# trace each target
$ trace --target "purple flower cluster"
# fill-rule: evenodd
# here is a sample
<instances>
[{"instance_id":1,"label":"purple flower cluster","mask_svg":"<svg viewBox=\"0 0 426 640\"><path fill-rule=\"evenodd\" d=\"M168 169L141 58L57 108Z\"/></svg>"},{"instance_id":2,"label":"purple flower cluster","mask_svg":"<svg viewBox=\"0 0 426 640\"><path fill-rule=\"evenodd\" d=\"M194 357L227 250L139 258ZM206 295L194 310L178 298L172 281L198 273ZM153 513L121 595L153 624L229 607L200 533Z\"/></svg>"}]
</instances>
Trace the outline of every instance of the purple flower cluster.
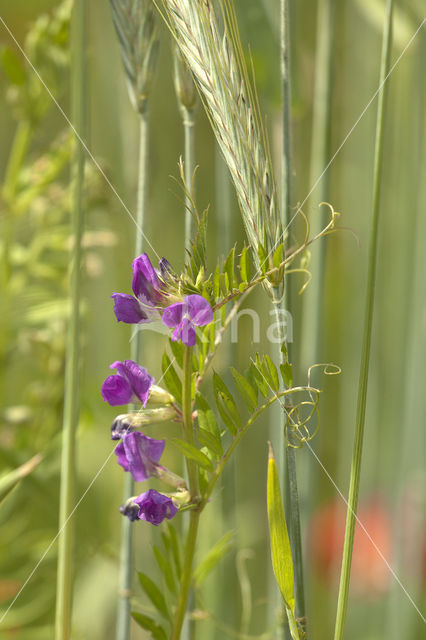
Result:
<instances>
[{"instance_id":1,"label":"purple flower cluster","mask_svg":"<svg viewBox=\"0 0 426 640\"><path fill-rule=\"evenodd\" d=\"M194 294L184 297L183 301L177 302L167 306L170 297L167 287L167 282L173 273L169 263L164 257L160 260L158 270L153 267L148 256L144 253L133 261L132 268L133 273L132 286L134 295L119 293L113 293L114 305L114 311L118 322L133 324L147 323L160 318L162 309L162 321L165 326L175 329L172 336L172 341L180 340L188 346L194 346L196 342L196 336L195 327L207 325L213 320L213 312L207 300L198 294Z\"/></svg>"},{"instance_id":2,"label":"purple flower cluster","mask_svg":"<svg viewBox=\"0 0 426 640\"><path fill-rule=\"evenodd\" d=\"M213 312L207 300L194 293L183 298L171 294L176 277L169 264L163 257L160 261L158 269L154 269L146 253L133 260L133 274L132 285L133 295L113 292L114 310L118 322L133 324L146 323L161 318L164 325L173 329L172 341L180 340L190 348L196 344L196 327L207 325L213 320ZM145 435L140 431L134 431L129 423L122 428L118 428L115 420L111 434L112 439L121 441L115 448L118 464L138 482L146 480L154 476L165 479L179 489L185 484L183 480L158 464L165 446L165 440L156 440ZM154 380L145 369L132 360L113 362L110 367L118 372L105 378L101 391L103 399L112 406L136 403L146 406ZM171 497L151 489L146 492L129 499L119 510L132 521L139 519L158 525L166 518L170 519L177 513L178 508Z\"/></svg>"}]
</instances>

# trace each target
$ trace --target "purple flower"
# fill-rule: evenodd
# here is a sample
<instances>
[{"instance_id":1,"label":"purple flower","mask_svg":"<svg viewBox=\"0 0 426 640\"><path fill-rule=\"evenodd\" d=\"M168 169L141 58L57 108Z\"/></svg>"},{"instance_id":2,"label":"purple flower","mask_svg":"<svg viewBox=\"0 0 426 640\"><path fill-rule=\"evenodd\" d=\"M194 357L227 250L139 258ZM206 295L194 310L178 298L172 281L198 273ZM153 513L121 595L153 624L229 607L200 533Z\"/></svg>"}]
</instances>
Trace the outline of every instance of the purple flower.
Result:
<instances>
[{"instance_id":1,"label":"purple flower","mask_svg":"<svg viewBox=\"0 0 426 640\"><path fill-rule=\"evenodd\" d=\"M159 262L159 272L153 267L146 252L133 261L132 268L133 272L132 287L134 295L119 293L113 293L111 297L114 299L114 311L118 322L122 321L130 324L147 323L158 317L157 306L164 306L166 301L165 288L165 280L167 280L169 275L173 273L167 260L163 258Z\"/></svg>"},{"instance_id":2,"label":"purple flower","mask_svg":"<svg viewBox=\"0 0 426 640\"><path fill-rule=\"evenodd\" d=\"M156 474L156 469L164 449L165 445L165 440L155 440L143 434L142 432L137 431L124 434L122 442L117 445L115 449L115 453L118 458L118 463L125 471L129 471L135 481L144 481Z\"/></svg>"},{"instance_id":3,"label":"purple flower","mask_svg":"<svg viewBox=\"0 0 426 640\"><path fill-rule=\"evenodd\" d=\"M172 335L172 341L180 340L188 346L194 346L196 342L195 326L205 326L213 320L213 312L207 300L199 295L193 294L185 297L183 302L176 303L171 305L165 309L162 317L162 321L168 328L177 327Z\"/></svg>"},{"instance_id":4,"label":"purple flower","mask_svg":"<svg viewBox=\"0 0 426 640\"><path fill-rule=\"evenodd\" d=\"M139 506L138 518L151 523L157 526L166 518L171 519L178 511L171 498L152 489L151 489L132 500Z\"/></svg>"},{"instance_id":5,"label":"purple flower","mask_svg":"<svg viewBox=\"0 0 426 640\"><path fill-rule=\"evenodd\" d=\"M112 406L127 404L131 402L142 402L144 407L147 403L150 387L154 383L154 379L147 372L145 368L130 360L125 360L124 362L116 361L110 365L110 369L117 369L118 374L107 377L102 386L101 392L104 400Z\"/></svg>"}]
</instances>

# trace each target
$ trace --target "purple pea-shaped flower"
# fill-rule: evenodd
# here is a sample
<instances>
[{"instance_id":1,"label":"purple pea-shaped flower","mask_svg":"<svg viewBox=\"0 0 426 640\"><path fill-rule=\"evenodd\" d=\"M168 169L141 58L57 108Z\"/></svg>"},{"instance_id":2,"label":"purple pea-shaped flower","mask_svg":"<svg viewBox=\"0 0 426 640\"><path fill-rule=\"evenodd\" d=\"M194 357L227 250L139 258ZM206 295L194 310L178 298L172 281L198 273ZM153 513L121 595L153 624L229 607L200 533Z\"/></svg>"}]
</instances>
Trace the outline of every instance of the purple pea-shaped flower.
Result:
<instances>
[{"instance_id":1,"label":"purple pea-shaped flower","mask_svg":"<svg viewBox=\"0 0 426 640\"><path fill-rule=\"evenodd\" d=\"M144 253L133 261L132 268L133 274L132 287L134 295L119 293L113 293L111 297L114 299L114 311L118 322L122 321L126 323L133 324L146 323L159 318L158 307L162 307L166 303L167 297L165 289L165 276L172 272L171 268L167 260L161 258L158 271L153 267L148 256Z\"/></svg>"},{"instance_id":2,"label":"purple pea-shaped flower","mask_svg":"<svg viewBox=\"0 0 426 640\"><path fill-rule=\"evenodd\" d=\"M175 303L167 307L163 312L162 321L168 328L176 328L171 337L173 341L181 340L186 345L191 347L196 344L196 334L195 327L209 324L213 318L213 312L207 300L201 296L196 294L192 294L184 298L183 302Z\"/></svg>"},{"instance_id":3,"label":"purple pea-shaped flower","mask_svg":"<svg viewBox=\"0 0 426 640\"><path fill-rule=\"evenodd\" d=\"M152 489L151 489L137 497L132 501L139 506L138 517L139 519L144 520L158 526L165 518L170 519L177 513L178 509L174 504L171 498Z\"/></svg>"},{"instance_id":4,"label":"purple pea-shaped flower","mask_svg":"<svg viewBox=\"0 0 426 640\"><path fill-rule=\"evenodd\" d=\"M117 374L113 375L107 377L102 386L101 392L104 400L113 406L142 402L143 406L146 406L149 394L150 387L154 383L154 379L148 373L144 367L142 367L132 360L126 360L123 362L117 361L111 364L109 368L117 370Z\"/></svg>"},{"instance_id":5,"label":"purple pea-shaped flower","mask_svg":"<svg viewBox=\"0 0 426 640\"><path fill-rule=\"evenodd\" d=\"M144 481L156 474L156 470L165 446L165 440L156 440L145 435L141 432L137 431L124 434L122 442L117 445L115 449L115 453L118 459L118 463L126 471L130 472L135 481Z\"/></svg>"}]
</instances>

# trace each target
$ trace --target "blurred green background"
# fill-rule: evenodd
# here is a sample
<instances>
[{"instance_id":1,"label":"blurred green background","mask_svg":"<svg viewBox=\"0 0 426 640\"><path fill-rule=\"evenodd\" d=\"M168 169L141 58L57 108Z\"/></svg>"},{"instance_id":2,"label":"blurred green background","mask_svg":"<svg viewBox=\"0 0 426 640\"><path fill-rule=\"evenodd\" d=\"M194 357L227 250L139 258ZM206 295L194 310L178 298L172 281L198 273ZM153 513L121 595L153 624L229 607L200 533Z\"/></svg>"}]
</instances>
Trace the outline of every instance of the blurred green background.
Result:
<instances>
[{"instance_id":1,"label":"blurred green background","mask_svg":"<svg viewBox=\"0 0 426 640\"><path fill-rule=\"evenodd\" d=\"M0 470L6 472L41 452L44 461L13 492L0 508L0 608L5 611L56 535L68 284L71 130L0 23L2 66L0 73L1 285L0 342ZM425 98L424 65L426 46L424 27L403 55L389 80L389 107L386 118L377 289L361 493L365 525L411 597L421 608L425 575L424 516L425 319ZM129 357L129 328L115 323L110 296L113 291L130 292L135 226L109 186L88 158L84 280L81 391L76 500L84 495L73 517L75 529L75 590L73 639L113 639L118 575L122 473L113 456L97 476L113 448L108 430L115 413L99 396L110 362ZM372 101L328 170L330 203L341 213L339 232L326 239L326 275L323 290L324 313L319 362L334 362L343 369L340 377L322 377L321 427L312 445L331 478L346 496L348 486L364 308L368 236L371 201L376 100ZM251 585L251 636L267 629L266 606L269 565L265 494L268 420L249 433L238 454L238 463L207 511L200 540L205 552L228 529L235 529L235 545L224 564L206 581L204 603L209 613L197 625L198 638L239 637L225 631L229 625L238 631L241 612L241 583ZM88 29L89 125L88 147L128 208L135 211L138 121L129 101L107 0L90 0ZM170 176L178 176L177 162L183 151L183 133L173 88L169 38L161 27L161 57L150 102L149 200L146 233L156 251L179 269L183 266L184 214L177 187ZM330 154L337 150L378 89L383 4L380 0L345 0L336 7ZM328 515L341 498L308 449L298 452L311 640L331 638L337 595L338 544L330 535ZM347 640L420 639L424 623L371 544L365 543L354 580L346 631ZM66 113L70 114L70 58L66 7L50 0L0 0L0 14ZM317 2L308 0L292 4L292 101L293 207L305 200L311 188L309 170L311 145ZM266 117L277 176L280 160L279 1L236 0L243 45L250 45L262 109ZM236 242L241 249L245 238L230 186L230 217L225 219L226 193L219 177L223 170L207 120L199 107L196 126L196 196L200 209L210 204L209 245L211 265ZM54 543L0 626L0 638L22 640L53 638L56 556ZM260 344L253 344L249 319L241 319L238 345L225 344L215 366L223 372L230 361L244 368L254 351L270 349L265 336L271 318L261 290L248 299L263 319ZM396 5L392 61L397 59L425 16L418 0L404 0ZM150 547L160 532L139 522L136 527L136 569L155 573ZM165 337L147 332L143 363L158 380ZM302 340L303 295L294 305L293 351L299 383L306 381L306 372L297 366ZM315 215L318 203L315 189L302 209L309 216ZM179 457L170 445L166 450L166 464L179 471ZM149 435L173 435L174 425L147 430ZM136 587L135 609L150 610ZM291 240L301 241L303 230L296 219ZM135 626L133 638L147 637Z\"/></svg>"}]
</instances>

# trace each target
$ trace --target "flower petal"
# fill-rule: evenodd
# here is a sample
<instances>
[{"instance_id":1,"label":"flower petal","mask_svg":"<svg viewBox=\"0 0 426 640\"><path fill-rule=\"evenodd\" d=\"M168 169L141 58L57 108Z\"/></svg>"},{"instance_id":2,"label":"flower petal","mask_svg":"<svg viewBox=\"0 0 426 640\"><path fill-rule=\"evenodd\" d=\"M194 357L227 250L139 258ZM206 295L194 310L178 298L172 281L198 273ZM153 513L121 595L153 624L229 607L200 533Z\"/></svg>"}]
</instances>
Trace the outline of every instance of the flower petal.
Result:
<instances>
[{"instance_id":1,"label":"flower petal","mask_svg":"<svg viewBox=\"0 0 426 640\"><path fill-rule=\"evenodd\" d=\"M133 260L132 268L133 272L132 286L135 296L146 304L155 304L155 291L159 289L159 282L155 270L150 261L149 256L145 253Z\"/></svg>"},{"instance_id":2,"label":"flower petal","mask_svg":"<svg viewBox=\"0 0 426 640\"><path fill-rule=\"evenodd\" d=\"M113 406L128 404L131 400L133 393L132 389L128 381L120 375L110 375L105 380L101 389L101 393L104 400Z\"/></svg>"},{"instance_id":3,"label":"flower petal","mask_svg":"<svg viewBox=\"0 0 426 640\"><path fill-rule=\"evenodd\" d=\"M123 442L124 450L129 470L135 481L145 481L153 475L156 465L161 457L165 446L165 440L155 440L138 431L124 435Z\"/></svg>"},{"instance_id":4,"label":"flower petal","mask_svg":"<svg viewBox=\"0 0 426 640\"><path fill-rule=\"evenodd\" d=\"M139 507L138 517L157 526L166 518L170 519L177 513L178 509L170 498L152 489L135 498L134 501Z\"/></svg>"},{"instance_id":5,"label":"flower petal","mask_svg":"<svg viewBox=\"0 0 426 640\"><path fill-rule=\"evenodd\" d=\"M113 293L111 297L114 299L114 312L119 323L120 321L131 324L137 324L141 322L148 322L149 320L148 314L144 312L138 300L133 296L129 294Z\"/></svg>"},{"instance_id":6,"label":"flower petal","mask_svg":"<svg viewBox=\"0 0 426 640\"><path fill-rule=\"evenodd\" d=\"M188 318L183 318L182 322L179 325L175 330L172 335L172 341L180 340L186 345L191 347L196 345L196 333L194 328L191 322Z\"/></svg>"},{"instance_id":7,"label":"flower petal","mask_svg":"<svg viewBox=\"0 0 426 640\"><path fill-rule=\"evenodd\" d=\"M135 399L139 399L145 407L149 394L149 390L155 379L149 375L146 369L130 359L123 362L117 361L112 364L110 368L117 369L119 375L126 379L132 391L132 396L134 395Z\"/></svg>"},{"instance_id":8,"label":"flower petal","mask_svg":"<svg viewBox=\"0 0 426 640\"><path fill-rule=\"evenodd\" d=\"M118 462L119 466L120 464L124 470L125 471L129 471L129 464L126 456L124 447L123 443L120 443L116 446L114 451L118 458L117 462Z\"/></svg>"},{"instance_id":9,"label":"flower petal","mask_svg":"<svg viewBox=\"0 0 426 640\"><path fill-rule=\"evenodd\" d=\"M184 302L187 308L189 317L194 325L199 326L205 326L213 320L213 312L207 300L201 296L196 294L185 297Z\"/></svg>"},{"instance_id":10,"label":"flower petal","mask_svg":"<svg viewBox=\"0 0 426 640\"><path fill-rule=\"evenodd\" d=\"M162 321L164 325L170 328L176 327L181 323L184 311L184 303L179 302L171 305L166 308L163 313L162 317Z\"/></svg>"}]
</instances>

